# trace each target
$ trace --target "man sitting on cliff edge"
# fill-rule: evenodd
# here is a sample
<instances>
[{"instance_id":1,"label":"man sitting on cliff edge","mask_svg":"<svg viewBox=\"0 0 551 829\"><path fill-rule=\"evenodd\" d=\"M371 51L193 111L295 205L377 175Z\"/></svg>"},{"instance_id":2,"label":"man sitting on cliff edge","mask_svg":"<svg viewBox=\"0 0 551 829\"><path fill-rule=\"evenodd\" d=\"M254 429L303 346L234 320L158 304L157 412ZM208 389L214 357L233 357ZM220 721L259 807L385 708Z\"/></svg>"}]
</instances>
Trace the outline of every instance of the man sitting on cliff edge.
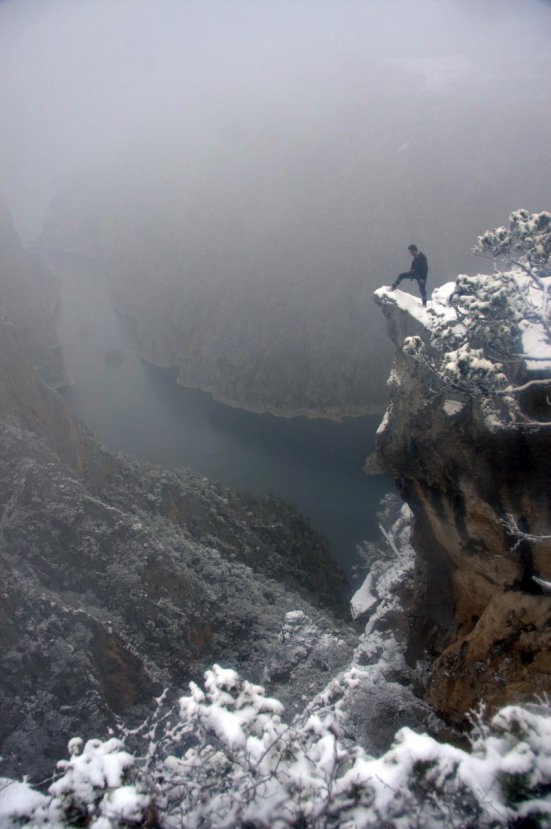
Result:
<instances>
[{"instance_id":1,"label":"man sitting on cliff edge","mask_svg":"<svg viewBox=\"0 0 551 829\"><path fill-rule=\"evenodd\" d=\"M427 303L426 284L428 272L428 265L427 258L424 253L420 252L415 244L410 244L408 249L413 258L412 266L408 272L401 273L391 285L390 290L395 290L402 281L407 278L411 280L415 279L418 283L423 305L425 307Z\"/></svg>"}]
</instances>

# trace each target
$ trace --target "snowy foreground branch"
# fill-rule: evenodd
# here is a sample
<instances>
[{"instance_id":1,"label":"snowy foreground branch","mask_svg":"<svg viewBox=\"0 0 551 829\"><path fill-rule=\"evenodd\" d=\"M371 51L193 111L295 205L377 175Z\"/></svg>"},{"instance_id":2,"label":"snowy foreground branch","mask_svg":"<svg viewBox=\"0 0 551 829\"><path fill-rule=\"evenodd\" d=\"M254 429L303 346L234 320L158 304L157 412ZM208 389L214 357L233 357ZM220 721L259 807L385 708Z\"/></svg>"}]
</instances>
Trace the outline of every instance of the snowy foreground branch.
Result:
<instances>
[{"instance_id":1,"label":"snowy foreground branch","mask_svg":"<svg viewBox=\"0 0 551 829\"><path fill-rule=\"evenodd\" d=\"M340 736L337 717L330 713L299 718L289 725L282 721L282 705L260 687L241 680L236 672L215 665L205 676L204 690L191 683L189 696L183 697L174 723L160 715L144 729L145 756L130 755L120 739L69 742L70 758L58 764L60 776L44 795L16 781L0 781L0 825L6 829L19 826L46 827L88 826L94 829L129 827L280 829L284 827L342 827L346 829L407 829L415 827L485 827L551 826L551 711L548 706L506 707L485 724L480 717L475 722L470 753L404 727L397 733L393 747L379 759L370 758L360 747L346 744Z\"/></svg>"},{"instance_id":2,"label":"snowy foreground branch","mask_svg":"<svg viewBox=\"0 0 551 829\"><path fill-rule=\"evenodd\" d=\"M539 543L551 540L551 535L545 534L534 534L521 530L517 521L511 513L507 513L505 517L501 522L508 535L517 540L517 546L519 541L527 541L531 543Z\"/></svg>"}]
</instances>

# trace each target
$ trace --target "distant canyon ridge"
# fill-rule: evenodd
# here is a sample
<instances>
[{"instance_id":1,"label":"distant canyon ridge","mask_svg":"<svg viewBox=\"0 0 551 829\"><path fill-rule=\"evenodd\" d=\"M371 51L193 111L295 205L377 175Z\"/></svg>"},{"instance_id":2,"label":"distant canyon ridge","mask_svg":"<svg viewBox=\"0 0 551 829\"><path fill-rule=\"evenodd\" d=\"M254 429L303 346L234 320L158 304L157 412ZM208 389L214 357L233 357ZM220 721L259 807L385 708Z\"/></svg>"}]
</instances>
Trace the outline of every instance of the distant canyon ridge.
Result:
<instances>
[{"instance_id":1,"label":"distant canyon ridge","mask_svg":"<svg viewBox=\"0 0 551 829\"><path fill-rule=\"evenodd\" d=\"M114 306L127 319L140 355L150 364L177 369L178 384L211 392L216 399L242 409L285 416L303 415L335 418L383 411L386 397L385 386L391 356L372 302L372 288L362 272L347 283L340 282L336 270L323 274L313 262L306 262L297 238L291 250L287 237L261 250L258 238L252 244L245 223L219 209L202 218L194 216L194 209L175 210L169 201L163 206L140 188L124 204L114 199L113 191L87 180L73 192L65 190L48 219L39 247L93 258L105 272Z\"/></svg>"},{"instance_id":2,"label":"distant canyon ridge","mask_svg":"<svg viewBox=\"0 0 551 829\"><path fill-rule=\"evenodd\" d=\"M444 92L428 92L407 73L396 71L379 79L402 89L408 83L413 101L422 100L426 118L409 120L406 133L395 98L374 120L368 111L357 111L351 134L344 140L345 116L338 123L325 111L313 133L302 134L285 122L266 125L264 134L257 121L229 124L195 145L189 135L157 136L155 147L129 148L126 155L62 179L37 243L42 248L92 257L105 271L114 305L129 320L140 355L153 365L176 368L179 384L208 391L221 401L252 411L337 418L383 411L387 401L386 381L394 355L373 300L373 291L410 266L407 245L414 242L429 256L429 290L464 272L479 272L487 263L475 260L470 251L479 233L503 220L504 205L515 204L523 193L532 210L545 201L549 162L542 114L534 101L530 117L542 119L541 140L532 140L533 174L516 162L526 149L497 99L469 104ZM458 140L467 122L475 153L460 150ZM486 126L490 120L501 141L498 149ZM427 118L435 107L439 117Z\"/></svg>"}]
</instances>

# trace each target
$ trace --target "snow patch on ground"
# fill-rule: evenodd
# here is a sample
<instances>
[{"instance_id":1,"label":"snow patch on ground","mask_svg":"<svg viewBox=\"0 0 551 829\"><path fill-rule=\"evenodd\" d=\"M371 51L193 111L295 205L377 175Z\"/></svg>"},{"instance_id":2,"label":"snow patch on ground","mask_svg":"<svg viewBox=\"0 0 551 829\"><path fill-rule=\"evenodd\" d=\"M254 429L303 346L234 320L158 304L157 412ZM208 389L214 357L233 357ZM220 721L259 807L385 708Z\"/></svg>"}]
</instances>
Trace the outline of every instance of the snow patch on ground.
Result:
<instances>
[{"instance_id":1,"label":"snow patch on ground","mask_svg":"<svg viewBox=\"0 0 551 829\"><path fill-rule=\"evenodd\" d=\"M465 408L465 403L461 401L449 399L445 399L443 405L443 410L445 414L449 416L453 416L459 414Z\"/></svg>"},{"instance_id":2,"label":"snow patch on ground","mask_svg":"<svg viewBox=\"0 0 551 829\"><path fill-rule=\"evenodd\" d=\"M551 371L551 343L542 324L531 323L524 322L523 325L522 338L523 352L525 355L525 363L528 371Z\"/></svg>"},{"instance_id":3,"label":"snow patch on ground","mask_svg":"<svg viewBox=\"0 0 551 829\"><path fill-rule=\"evenodd\" d=\"M353 594L351 601L351 614L354 619L358 618L372 608L377 601L377 597L372 593L373 581L373 574L368 574L360 588Z\"/></svg>"},{"instance_id":4,"label":"snow patch on ground","mask_svg":"<svg viewBox=\"0 0 551 829\"><path fill-rule=\"evenodd\" d=\"M387 409L376 431L376 434L379 435L383 433L386 429L388 425L390 413L390 409Z\"/></svg>"},{"instance_id":5,"label":"snow patch on ground","mask_svg":"<svg viewBox=\"0 0 551 829\"><path fill-rule=\"evenodd\" d=\"M428 300L427 306L423 306L420 298L399 289L391 290L389 286L384 286L376 290L373 294L379 299L380 303L393 305L410 315L426 328L430 330L434 325L437 318L441 321L457 322L456 310L448 303L455 287L455 282L449 282L435 289Z\"/></svg>"},{"instance_id":6,"label":"snow patch on ground","mask_svg":"<svg viewBox=\"0 0 551 829\"><path fill-rule=\"evenodd\" d=\"M521 323L523 352L525 356L525 364L528 371L533 372L551 372L551 341L545 326L541 320L523 320ZM551 277L541 278L542 290L525 275L518 275L518 279L523 281L527 289L529 298L535 308L541 310L545 314L551 303Z\"/></svg>"}]
</instances>

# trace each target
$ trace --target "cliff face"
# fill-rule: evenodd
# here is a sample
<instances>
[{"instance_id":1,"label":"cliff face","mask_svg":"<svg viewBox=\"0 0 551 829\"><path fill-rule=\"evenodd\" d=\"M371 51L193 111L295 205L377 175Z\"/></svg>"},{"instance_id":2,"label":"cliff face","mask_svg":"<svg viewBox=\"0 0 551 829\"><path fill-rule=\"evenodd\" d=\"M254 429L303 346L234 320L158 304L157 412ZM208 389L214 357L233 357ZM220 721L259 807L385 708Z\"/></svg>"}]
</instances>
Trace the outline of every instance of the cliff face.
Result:
<instances>
[{"instance_id":1,"label":"cliff face","mask_svg":"<svg viewBox=\"0 0 551 829\"><path fill-rule=\"evenodd\" d=\"M387 318L389 334L398 351L388 384L391 402L378 433L378 462L395 480L415 516L415 542L421 586L413 616L409 653L411 661L420 658L427 647L433 659L426 696L436 710L457 722L482 699L493 709L510 701L528 700L549 690L551 679L551 596L538 579L551 581L551 540L514 539L502 524L510 516L520 529L535 536L549 535L551 524L551 494L549 464L551 433L546 423L535 424L525 417L514 423L488 416L488 397L446 382L433 369L434 330L456 317L448 302L451 286L436 292L427 310L421 308L420 301L402 293L379 289L374 297ZM525 364L513 368L517 381L527 378ZM535 376L543 377L550 368L541 362ZM424 359L417 358L421 347Z\"/></svg>"},{"instance_id":2,"label":"cliff face","mask_svg":"<svg viewBox=\"0 0 551 829\"><path fill-rule=\"evenodd\" d=\"M351 632L340 620L345 604L344 578L329 558L324 544L294 510L271 499L256 500L244 494L236 495L188 471L168 472L105 452L75 420L61 398L38 379L22 321L14 323L4 304L0 316L0 564L3 580L0 596L0 747L2 773L42 776L63 753L68 738L80 733L102 736L118 717L141 718L162 687L182 688L215 661L240 666L248 675L288 694L291 711L304 686L322 687L326 671L347 660L352 642ZM286 612L299 608L319 632L296 656L294 643L281 641ZM13 237L3 252L0 286L20 287L12 267L24 253ZM26 309L25 296L12 306Z\"/></svg>"}]
</instances>

